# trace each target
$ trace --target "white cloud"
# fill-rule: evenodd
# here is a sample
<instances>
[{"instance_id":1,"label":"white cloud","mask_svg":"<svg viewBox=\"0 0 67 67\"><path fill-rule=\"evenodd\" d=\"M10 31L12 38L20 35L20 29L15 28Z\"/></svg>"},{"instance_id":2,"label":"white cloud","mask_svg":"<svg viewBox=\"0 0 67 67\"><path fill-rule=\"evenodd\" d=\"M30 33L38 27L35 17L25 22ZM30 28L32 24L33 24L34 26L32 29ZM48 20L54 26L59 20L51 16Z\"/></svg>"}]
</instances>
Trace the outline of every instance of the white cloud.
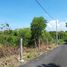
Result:
<instances>
[{"instance_id":1,"label":"white cloud","mask_svg":"<svg viewBox=\"0 0 67 67\"><path fill-rule=\"evenodd\" d=\"M46 30L49 31L56 31L56 21L57 23L57 30L60 31L66 31L67 30L66 26L66 22L61 21L57 20L52 20L47 23L47 27Z\"/></svg>"}]
</instances>

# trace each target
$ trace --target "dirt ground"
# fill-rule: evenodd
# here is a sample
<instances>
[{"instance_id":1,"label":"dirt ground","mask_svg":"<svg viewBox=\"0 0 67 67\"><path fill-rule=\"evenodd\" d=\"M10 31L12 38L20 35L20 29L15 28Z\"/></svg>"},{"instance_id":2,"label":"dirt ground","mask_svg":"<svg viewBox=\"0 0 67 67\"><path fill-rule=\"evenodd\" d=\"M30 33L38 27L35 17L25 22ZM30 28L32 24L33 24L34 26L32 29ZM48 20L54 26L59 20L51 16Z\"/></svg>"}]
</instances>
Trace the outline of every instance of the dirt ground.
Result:
<instances>
[{"instance_id":1,"label":"dirt ground","mask_svg":"<svg viewBox=\"0 0 67 67\"><path fill-rule=\"evenodd\" d=\"M9 47L5 46L0 46L0 67L18 67L20 63L19 60L20 57L19 52L19 48L16 48L8 46ZM24 63L25 63L34 58L39 56L40 55L44 53L46 53L51 50L57 47L57 45L56 47L53 43L52 45L47 46L43 45L39 47L41 48L26 48L24 47L23 55Z\"/></svg>"}]
</instances>

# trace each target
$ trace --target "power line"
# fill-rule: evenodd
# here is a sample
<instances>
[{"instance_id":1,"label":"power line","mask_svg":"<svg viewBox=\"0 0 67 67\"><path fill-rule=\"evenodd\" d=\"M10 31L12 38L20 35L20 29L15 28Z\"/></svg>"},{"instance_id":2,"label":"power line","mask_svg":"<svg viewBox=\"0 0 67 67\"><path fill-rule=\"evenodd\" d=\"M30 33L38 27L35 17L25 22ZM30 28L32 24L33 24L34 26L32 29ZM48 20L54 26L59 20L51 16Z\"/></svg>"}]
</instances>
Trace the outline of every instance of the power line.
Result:
<instances>
[{"instance_id":1,"label":"power line","mask_svg":"<svg viewBox=\"0 0 67 67\"><path fill-rule=\"evenodd\" d=\"M47 11L40 3L38 0L35 0L36 2L42 9L51 19L53 19L55 18L51 16ZM57 20L56 22L56 43L58 46L58 37L57 26Z\"/></svg>"},{"instance_id":2,"label":"power line","mask_svg":"<svg viewBox=\"0 0 67 67\"><path fill-rule=\"evenodd\" d=\"M38 0L35 0L35 1L42 9L51 19L54 19L47 11L40 3Z\"/></svg>"}]
</instances>

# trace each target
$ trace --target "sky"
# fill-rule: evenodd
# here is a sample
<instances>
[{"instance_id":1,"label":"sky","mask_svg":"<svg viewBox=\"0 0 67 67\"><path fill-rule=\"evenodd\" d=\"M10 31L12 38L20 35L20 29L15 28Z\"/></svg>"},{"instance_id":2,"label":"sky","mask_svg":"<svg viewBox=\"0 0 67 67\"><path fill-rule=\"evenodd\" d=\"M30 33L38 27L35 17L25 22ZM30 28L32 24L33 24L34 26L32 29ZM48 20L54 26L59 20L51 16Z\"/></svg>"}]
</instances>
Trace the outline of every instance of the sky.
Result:
<instances>
[{"instance_id":1,"label":"sky","mask_svg":"<svg viewBox=\"0 0 67 67\"><path fill-rule=\"evenodd\" d=\"M48 21L46 30L48 31L52 31L56 30L56 23L55 25L56 20L58 20L57 25L58 23L58 29L59 31L62 30L60 31L64 30L65 32L66 29L65 24L67 21L67 0L38 0L41 4L47 11L53 18L54 16L54 19L50 18L41 8L35 1L36 0L0 0L0 24L7 23L10 25L12 29L21 28L30 27L30 25L32 21L32 19L36 16L37 17L42 16Z\"/></svg>"}]
</instances>

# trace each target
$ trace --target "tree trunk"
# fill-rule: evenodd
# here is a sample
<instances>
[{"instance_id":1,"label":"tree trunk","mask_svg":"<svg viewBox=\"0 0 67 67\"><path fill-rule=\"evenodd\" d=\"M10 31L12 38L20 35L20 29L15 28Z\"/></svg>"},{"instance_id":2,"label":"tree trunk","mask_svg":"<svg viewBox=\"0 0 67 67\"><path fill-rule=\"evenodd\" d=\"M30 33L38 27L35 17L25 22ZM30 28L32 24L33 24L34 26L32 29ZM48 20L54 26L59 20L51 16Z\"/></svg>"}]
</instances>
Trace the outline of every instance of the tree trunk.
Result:
<instances>
[{"instance_id":1,"label":"tree trunk","mask_svg":"<svg viewBox=\"0 0 67 67\"><path fill-rule=\"evenodd\" d=\"M40 38L39 41L38 47L40 50Z\"/></svg>"}]
</instances>

